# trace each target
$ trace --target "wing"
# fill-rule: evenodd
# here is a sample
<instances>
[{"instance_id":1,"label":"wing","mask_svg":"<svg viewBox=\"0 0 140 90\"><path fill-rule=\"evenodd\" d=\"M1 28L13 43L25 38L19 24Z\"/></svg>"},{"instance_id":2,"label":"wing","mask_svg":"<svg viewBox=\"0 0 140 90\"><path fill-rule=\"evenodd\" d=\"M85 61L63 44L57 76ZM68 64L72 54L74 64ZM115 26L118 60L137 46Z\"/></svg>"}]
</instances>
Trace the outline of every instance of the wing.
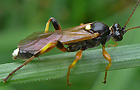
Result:
<instances>
[{"instance_id":1,"label":"wing","mask_svg":"<svg viewBox=\"0 0 140 90\"><path fill-rule=\"evenodd\" d=\"M18 48L20 48L20 50L26 51L30 51L34 52L34 53L39 51L45 46L49 43L56 42L54 41L59 40L62 35L62 31L61 30L57 30L57 31L47 33L41 32L36 32L32 34L23 40L20 41L18 45Z\"/></svg>"},{"instance_id":2,"label":"wing","mask_svg":"<svg viewBox=\"0 0 140 90\"><path fill-rule=\"evenodd\" d=\"M60 39L60 43L61 41L64 45L65 44L73 43L81 41L95 38L99 36L99 33L90 33L84 30L85 26L89 24L91 23L89 23L87 24L83 24L85 25L75 27L73 28L67 29L63 31L63 35Z\"/></svg>"},{"instance_id":3,"label":"wing","mask_svg":"<svg viewBox=\"0 0 140 90\"><path fill-rule=\"evenodd\" d=\"M95 33L93 34L86 31L84 29L87 24L85 24L83 25L72 28L67 29L62 31L63 30L59 30L51 32L46 33L42 32L37 32L32 34L23 40L20 41L18 45L18 48L20 48L20 50L27 51L31 52L30 51L35 53L39 51L47 45L47 44L55 42L57 40L58 40L64 44L67 44L76 42L95 38L100 35L97 33Z\"/></svg>"}]
</instances>

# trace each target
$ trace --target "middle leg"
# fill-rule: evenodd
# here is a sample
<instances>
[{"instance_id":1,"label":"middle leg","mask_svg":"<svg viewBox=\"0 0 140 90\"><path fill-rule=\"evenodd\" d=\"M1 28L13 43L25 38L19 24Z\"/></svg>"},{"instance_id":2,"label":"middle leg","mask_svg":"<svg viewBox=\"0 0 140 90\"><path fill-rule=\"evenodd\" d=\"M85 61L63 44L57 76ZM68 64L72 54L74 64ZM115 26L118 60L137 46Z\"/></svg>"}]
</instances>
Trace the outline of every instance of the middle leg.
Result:
<instances>
[{"instance_id":1,"label":"middle leg","mask_svg":"<svg viewBox=\"0 0 140 90\"><path fill-rule=\"evenodd\" d=\"M81 59L82 58L82 54L83 50L82 49L76 53L76 57L72 64L68 67L67 78L67 83L69 87L71 84L69 80L70 73L70 69L74 67L76 65L77 61Z\"/></svg>"},{"instance_id":2,"label":"middle leg","mask_svg":"<svg viewBox=\"0 0 140 90\"><path fill-rule=\"evenodd\" d=\"M81 59L82 58L82 54L83 50L84 50L86 49L82 49L80 50L76 53L76 57L72 64L68 67L67 78L67 85L70 86L72 84L69 82L70 70L70 69L74 67L76 65L77 61ZM59 50L64 52L68 51L67 48L65 48L63 44L62 44L59 40L56 46Z\"/></svg>"}]
</instances>

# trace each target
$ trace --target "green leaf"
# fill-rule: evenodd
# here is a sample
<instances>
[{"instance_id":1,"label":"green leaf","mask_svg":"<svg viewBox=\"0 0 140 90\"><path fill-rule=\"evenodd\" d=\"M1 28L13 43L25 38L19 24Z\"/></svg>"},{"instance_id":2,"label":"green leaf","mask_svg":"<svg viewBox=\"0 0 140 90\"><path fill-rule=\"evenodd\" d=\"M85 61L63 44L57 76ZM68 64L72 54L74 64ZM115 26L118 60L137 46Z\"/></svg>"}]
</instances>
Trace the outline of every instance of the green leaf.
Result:
<instances>
[{"instance_id":1,"label":"green leaf","mask_svg":"<svg viewBox=\"0 0 140 90\"><path fill-rule=\"evenodd\" d=\"M68 67L72 62L75 58L75 51L74 53L72 52L73 53L68 53L53 55L42 57L41 56L39 61L37 58L25 66L21 69L16 72L12 77L8 79L7 83L3 83L2 79L6 77L9 73L17 67L21 65L22 63L17 62L11 63L1 64L0 67L0 85L16 84L20 83L33 82L33 81L46 80L55 79L63 77L67 75L67 71ZM109 53L112 58L112 65L110 69L108 70L112 70L130 68L140 66L140 44L137 44L133 45L129 45L114 47L106 48L107 52ZM105 67L106 67L108 63L107 59L106 61L102 55L102 51L101 49L97 49L95 50L88 50L83 52L83 56L81 60L77 62L76 66L72 69L71 70L71 75L76 74L89 73L94 72L105 71Z\"/></svg>"}]
</instances>

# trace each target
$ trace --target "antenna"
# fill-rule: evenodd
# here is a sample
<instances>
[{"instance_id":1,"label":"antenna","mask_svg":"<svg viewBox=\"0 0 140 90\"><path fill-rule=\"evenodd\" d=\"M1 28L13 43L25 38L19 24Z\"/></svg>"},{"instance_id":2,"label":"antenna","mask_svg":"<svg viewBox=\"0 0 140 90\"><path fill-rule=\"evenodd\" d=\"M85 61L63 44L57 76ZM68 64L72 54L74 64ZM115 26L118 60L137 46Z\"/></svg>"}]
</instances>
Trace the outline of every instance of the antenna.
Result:
<instances>
[{"instance_id":1,"label":"antenna","mask_svg":"<svg viewBox=\"0 0 140 90\"><path fill-rule=\"evenodd\" d=\"M125 29L125 33L126 31L138 28L140 28L140 26L136 26L138 27L133 27L126 30Z\"/></svg>"},{"instance_id":2,"label":"antenna","mask_svg":"<svg viewBox=\"0 0 140 90\"><path fill-rule=\"evenodd\" d=\"M127 25L135 11L140 1L140 0L138 0L138 1L133 10L130 16L122 29L123 31L125 29ZM127 31L131 29L140 28L140 26L136 27L130 28L125 31Z\"/></svg>"}]
</instances>

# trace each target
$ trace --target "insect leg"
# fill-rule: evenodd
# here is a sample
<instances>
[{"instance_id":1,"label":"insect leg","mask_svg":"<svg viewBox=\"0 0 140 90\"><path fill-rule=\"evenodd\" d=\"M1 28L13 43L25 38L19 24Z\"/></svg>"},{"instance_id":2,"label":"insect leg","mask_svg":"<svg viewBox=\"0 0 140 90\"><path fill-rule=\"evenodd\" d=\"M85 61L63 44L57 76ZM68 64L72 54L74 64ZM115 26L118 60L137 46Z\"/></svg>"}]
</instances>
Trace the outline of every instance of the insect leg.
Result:
<instances>
[{"instance_id":1,"label":"insect leg","mask_svg":"<svg viewBox=\"0 0 140 90\"><path fill-rule=\"evenodd\" d=\"M59 40L56 46L60 51L64 52L68 51L67 50L64 46Z\"/></svg>"},{"instance_id":2,"label":"insect leg","mask_svg":"<svg viewBox=\"0 0 140 90\"><path fill-rule=\"evenodd\" d=\"M74 67L75 66L77 61L81 59L83 50L81 50L76 53L76 58L73 62L68 68L67 77L67 83L69 87L71 84L69 81L70 69Z\"/></svg>"},{"instance_id":3,"label":"insect leg","mask_svg":"<svg viewBox=\"0 0 140 90\"><path fill-rule=\"evenodd\" d=\"M27 64L34 58L36 57L34 56L33 56L26 61L20 66L18 67L14 70L5 78L3 80L4 83L7 81L10 76L11 76L18 70Z\"/></svg>"},{"instance_id":4,"label":"insect leg","mask_svg":"<svg viewBox=\"0 0 140 90\"><path fill-rule=\"evenodd\" d=\"M45 33L47 33L49 29L49 25L51 21L53 25L53 26L55 29L56 30L61 30L61 26L60 25L55 18L51 17L46 24L45 31Z\"/></svg>"},{"instance_id":5,"label":"insect leg","mask_svg":"<svg viewBox=\"0 0 140 90\"><path fill-rule=\"evenodd\" d=\"M54 47L56 46L57 42L51 42L53 43L49 43L45 46L37 53L32 56L32 57L25 61L22 65L18 67L10 73L7 77L2 80L5 82L6 82L10 76L11 76L18 70L27 64L31 61L33 60L31 59L35 59L34 58L39 56L39 55L44 53L50 50Z\"/></svg>"},{"instance_id":6,"label":"insect leg","mask_svg":"<svg viewBox=\"0 0 140 90\"><path fill-rule=\"evenodd\" d=\"M103 44L102 49L102 53L105 59L107 59L109 62L108 67L107 65L105 73L104 82L102 83L106 83L107 76L107 72L111 65L111 60L112 60L110 56L105 49L105 46Z\"/></svg>"},{"instance_id":7,"label":"insect leg","mask_svg":"<svg viewBox=\"0 0 140 90\"><path fill-rule=\"evenodd\" d=\"M37 52L34 56L39 58L39 56L46 52L47 52L53 49L56 45L57 44L51 43L48 44L42 48L39 52Z\"/></svg>"},{"instance_id":8,"label":"insect leg","mask_svg":"<svg viewBox=\"0 0 140 90\"><path fill-rule=\"evenodd\" d=\"M57 41L55 42L49 43L45 46L38 52L33 56L37 57L42 54L49 51L55 47L58 42Z\"/></svg>"},{"instance_id":9,"label":"insect leg","mask_svg":"<svg viewBox=\"0 0 140 90\"><path fill-rule=\"evenodd\" d=\"M115 47L117 46L117 42L112 38L111 37L112 41L116 44L115 45L109 44L108 47L112 47L110 46Z\"/></svg>"}]
</instances>

